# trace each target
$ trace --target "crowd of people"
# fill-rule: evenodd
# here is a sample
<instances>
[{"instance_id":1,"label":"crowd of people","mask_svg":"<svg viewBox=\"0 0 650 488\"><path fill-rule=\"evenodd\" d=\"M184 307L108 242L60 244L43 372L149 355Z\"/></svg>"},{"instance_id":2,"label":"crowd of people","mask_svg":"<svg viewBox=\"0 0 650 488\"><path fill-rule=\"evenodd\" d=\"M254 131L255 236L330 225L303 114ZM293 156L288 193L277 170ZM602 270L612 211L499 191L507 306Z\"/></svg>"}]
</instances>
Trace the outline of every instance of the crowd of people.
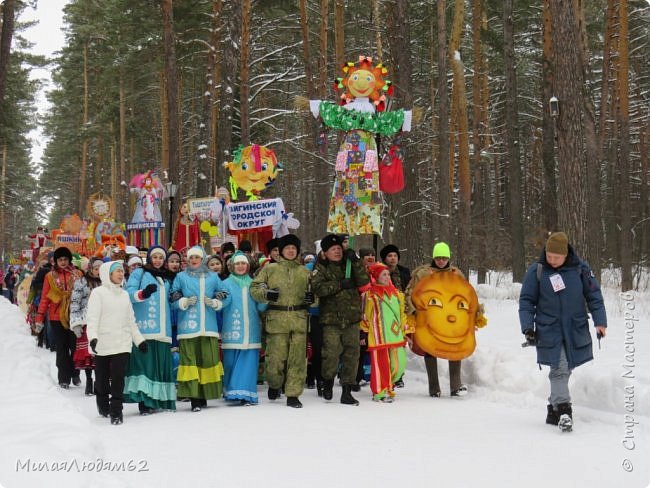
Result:
<instances>
[{"instance_id":1,"label":"crowd of people","mask_svg":"<svg viewBox=\"0 0 650 488\"><path fill-rule=\"evenodd\" d=\"M451 264L451 249L444 241L434 244L431 263L411 271L400 264L400 249L390 244L380 249L378 263L374 249L350 249L348 235L329 234L317 243L317 253L301 252L301 240L293 233L268 242L265 254L255 254L248 241L241 241L238 249L228 242L217 255L209 255L198 245L182 253L156 246L132 255L110 255L106 258L76 259L66 247L57 248L36 265L30 290L31 324L39 345L55 350L59 387L81 386L81 370L85 376L85 395L95 396L99 414L117 425L123 423L123 403L137 403L141 416L176 408L176 401L188 401L192 412L198 412L214 399L245 406L259 403L258 386L267 383L266 397L273 402L285 395L287 407L302 408L300 398L305 388L313 389L326 401L332 401L337 377L341 386L341 404L359 405L353 394L368 384L374 402L391 403L403 382L407 359L406 348L412 341L415 309L410 295L420 278L432 273L463 273ZM527 341L538 349L538 363L551 366L551 388L546 423L564 426L573 418L567 382L573 368L591 359L591 341L580 296L593 316L599 338L606 334L606 317L600 288L589 268L573 251L564 232L550 236L539 260L530 267L523 284L520 302L520 323ZM450 395L465 396L469 390L461 380L461 361L449 361ZM441 396L436 357L424 354L431 398ZM4 272L4 286L14 285L21 270L13 269Z\"/></svg>"}]
</instances>

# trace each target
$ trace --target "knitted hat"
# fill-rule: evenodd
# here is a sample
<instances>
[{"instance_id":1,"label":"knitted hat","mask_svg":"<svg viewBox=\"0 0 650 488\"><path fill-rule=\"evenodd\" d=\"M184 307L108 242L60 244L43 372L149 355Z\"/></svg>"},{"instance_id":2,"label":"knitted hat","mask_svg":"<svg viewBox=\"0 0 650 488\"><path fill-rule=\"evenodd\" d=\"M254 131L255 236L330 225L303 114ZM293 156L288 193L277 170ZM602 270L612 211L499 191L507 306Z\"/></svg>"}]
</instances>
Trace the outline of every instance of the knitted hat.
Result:
<instances>
[{"instance_id":1,"label":"knitted hat","mask_svg":"<svg viewBox=\"0 0 650 488\"><path fill-rule=\"evenodd\" d=\"M550 235L546 243L546 252L567 256L568 254L568 239L567 235L563 232L555 232Z\"/></svg>"},{"instance_id":2,"label":"knitted hat","mask_svg":"<svg viewBox=\"0 0 650 488\"><path fill-rule=\"evenodd\" d=\"M249 260L248 259L244 253L240 251L237 251L230 259L230 260L233 264L233 265L239 262L245 262L243 263L249 264Z\"/></svg>"},{"instance_id":3,"label":"knitted hat","mask_svg":"<svg viewBox=\"0 0 650 488\"><path fill-rule=\"evenodd\" d=\"M127 266L130 267L134 265L138 265L142 266L142 260L139 256L135 255L129 258L127 262Z\"/></svg>"},{"instance_id":4,"label":"knitted hat","mask_svg":"<svg viewBox=\"0 0 650 488\"><path fill-rule=\"evenodd\" d=\"M450 259L451 255L451 251L449 245L444 242L438 242L434 247L432 253L432 258L445 258Z\"/></svg>"},{"instance_id":5,"label":"knitted hat","mask_svg":"<svg viewBox=\"0 0 650 488\"><path fill-rule=\"evenodd\" d=\"M342 247L342 243L343 241L339 235L333 234L329 234L323 238L320 242L321 250L326 253L330 248L334 246L338 246Z\"/></svg>"},{"instance_id":6,"label":"knitted hat","mask_svg":"<svg viewBox=\"0 0 650 488\"><path fill-rule=\"evenodd\" d=\"M122 263L117 261L113 262L112 262L109 269L109 275L111 274L118 269L123 269Z\"/></svg>"},{"instance_id":7,"label":"knitted hat","mask_svg":"<svg viewBox=\"0 0 650 488\"><path fill-rule=\"evenodd\" d=\"M300 251L301 241L296 235L292 234L288 234L283 236L279 239L278 244L280 255L285 247L289 245L293 245L297 248L298 254Z\"/></svg>"},{"instance_id":8,"label":"knitted hat","mask_svg":"<svg viewBox=\"0 0 650 488\"><path fill-rule=\"evenodd\" d=\"M192 256L198 256L203 259L205 257L205 253L203 249L199 246L194 246L187 250L186 255L188 259Z\"/></svg>"},{"instance_id":9,"label":"knitted hat","mask_svg":"<svg viewBox=\"0 0 650 488\"><path fill-rule=\"evenodd\" d=\"M385 261L386 258L389 253L396 253L398 257L398 261L401 258L400 253L398 247L392 244L390 244L383 247L380 251L380 256L382 261Z\"/></svg>"},{"instance_id":10,"label":"knitted hat","mask_svg":"<svg viewBox=\"0 0 650 488\"><path fill-rule=\"evenodd\" d=\"M72 254L70 250L66 247L59 247L54 250L54 252L53 256L55 261L62 257L67 257L70 262L72 261Z\"/></svg>"},{"instance_id":11,"label":"knitted hat","mask_svg":"<svg viewBox=\"0 0 650 488\"><path fill-rule=\"evenodd\" d=\"M150 248L147 255L147 261L149 262L151 261L151 257L155 254L159 255L163 257L163 259L166 259L167 255L167 253L163 247L159 246L155 246L151 248Z\"/></svg>"}]
</instances>

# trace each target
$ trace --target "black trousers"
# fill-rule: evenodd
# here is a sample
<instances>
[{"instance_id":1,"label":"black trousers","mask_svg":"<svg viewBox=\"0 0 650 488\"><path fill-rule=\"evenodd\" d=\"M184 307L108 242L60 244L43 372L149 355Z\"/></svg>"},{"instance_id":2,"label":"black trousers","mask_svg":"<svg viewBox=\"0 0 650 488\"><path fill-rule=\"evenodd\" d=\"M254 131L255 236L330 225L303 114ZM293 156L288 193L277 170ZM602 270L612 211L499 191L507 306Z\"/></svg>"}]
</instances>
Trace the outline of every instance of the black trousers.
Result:
<instances>
[{"instance_id":1,"label":"black trousers","mask_svg":"<svg viewBox=\"0 0 650 488\"><path fill-rule=\"evenodd\" d=\"M79 376L79 371L74 369L74 363L72 358L75 350L76 342L76 338L73 332L63 327L59 321L51 321L51 325L54 337L56 348L56 364L58 371L58 380L59 384L63 384L70 385L72 377Z\"/></svg>"},{"instance_id":2,"label":"black trousers","mask_svg":"<svg viewBox=\"0 0 650 488\"><path fill-rule=\"evenodd\" d=\"M129 361L130 353L121 353L119 354L104 356L97 355L95 358L95 383L96 401L99 413L102 415L110 414L111 417L117 417L122 414L123 402L123 395L125 372Z\"/></svg>"},{"instance_id":3,"label":"black trousers","mask_svg":"<svg viewBox=\"0 0 650 488\"><path fill-rule=\"evenodd\" d=\"M309 338L312 348L312 354L310 362L307 369L307 383L311 384L322 381L321 369L322 367L322 348L323 340L322 327L319 322L319 317L316 315L309 315Z\"/></svg>"}]
</instances>

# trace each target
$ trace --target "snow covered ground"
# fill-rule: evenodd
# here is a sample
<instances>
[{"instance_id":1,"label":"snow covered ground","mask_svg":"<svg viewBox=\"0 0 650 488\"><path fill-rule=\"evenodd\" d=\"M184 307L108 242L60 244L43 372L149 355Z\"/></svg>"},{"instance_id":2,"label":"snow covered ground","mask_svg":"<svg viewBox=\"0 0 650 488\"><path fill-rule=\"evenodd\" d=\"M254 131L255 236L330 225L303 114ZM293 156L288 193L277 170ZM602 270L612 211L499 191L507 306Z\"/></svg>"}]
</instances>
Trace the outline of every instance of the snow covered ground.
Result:
<instances>
[{"instance_id":1,"label":"snow covered ground","mask_svg":"<svg viewBox=\"0 0 650 488\"><path fill-rule=\"evenodd\" d=\"M478 349L463 365L463 379L471 390L465 398L429 398L422 358L411 356L405 380L394 404L372 403L367 386L358 395L360 407L341 406L335 389L335 402L328 404L316 396L315 390L304 390L302 410L286 408L284 401L268 402L263 388L262 404L254 407L231 407L214 400L200 413L190 413L188 403L178 403L178 412L139 417L136 405L126 405L123 426L112 426L97 415L94 399L83 396L83 387L60 390L56 385L55 354L36 347L19 310L0 297L0 451L0 485L7 487L167 487L178 486L243 487L259 485L270 487L390 486L497 487L646 487L650 481L650 292L622 297L612 289L605 290L609 322L608 337L594 348L595 360L575 370L571 381L574 409L574 431L567 435L544 423L548 390L547 369L539 370L533 348L522 348L517 315L518 286L501 275L493 275L491 285L481 285L478 291L490 317L488 327L478 332ZM446 361L440 361L442 393L448 395Z\"/></svg>"}]
</instances>

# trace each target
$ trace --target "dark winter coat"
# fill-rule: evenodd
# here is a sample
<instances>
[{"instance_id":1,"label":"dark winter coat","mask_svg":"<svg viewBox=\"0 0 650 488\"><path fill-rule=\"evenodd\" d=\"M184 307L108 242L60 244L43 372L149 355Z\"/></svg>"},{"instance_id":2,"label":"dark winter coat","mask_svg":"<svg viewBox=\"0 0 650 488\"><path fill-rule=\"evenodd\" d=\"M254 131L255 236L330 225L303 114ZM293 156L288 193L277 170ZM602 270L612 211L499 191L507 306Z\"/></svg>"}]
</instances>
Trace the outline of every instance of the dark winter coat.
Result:
<instances>
[{"instance_id":1,"label":"dark winter coat","mask_svg":"<svg viewBox=\"0 0 650 488\"><path fill-rule=\"evenodd\" d=\"M343 258L340 262L332 262L325 259L317 264L312 274L312 289L316 296L320 298L320 322L325 325L338 325L355 324L361 321L361 300L358 288L364 286L370 282L369 278L361 259L351 264L351 278L354 283L354 288L348 289L341 289L340 283L345 277L347 259Z\"/></svg>"},{"instance_id":2,"label":"dark winter coat","mask_svg":"<svg viewBox=\"0 0 650 488\"><path fill-rule=\"evenodd\" d=\"M594 325L607 327L606 313L600 287L589 266L574 253L570 245L566 263L554 270L547 262L544 251L539 261L531 265L528 269L522 285L519 302L519 313L521 332L534 328L537 348L537 360L539 364L558 366L562 346L564 344L569 370L593 359L592 348L592 340L589 328L587 310L591 312ZM553 274L559 274L565 286L563 290L554 292L550 278ZM538 263L541 263L541 275L538 280Z\"/></svg>"}]
</instances>

